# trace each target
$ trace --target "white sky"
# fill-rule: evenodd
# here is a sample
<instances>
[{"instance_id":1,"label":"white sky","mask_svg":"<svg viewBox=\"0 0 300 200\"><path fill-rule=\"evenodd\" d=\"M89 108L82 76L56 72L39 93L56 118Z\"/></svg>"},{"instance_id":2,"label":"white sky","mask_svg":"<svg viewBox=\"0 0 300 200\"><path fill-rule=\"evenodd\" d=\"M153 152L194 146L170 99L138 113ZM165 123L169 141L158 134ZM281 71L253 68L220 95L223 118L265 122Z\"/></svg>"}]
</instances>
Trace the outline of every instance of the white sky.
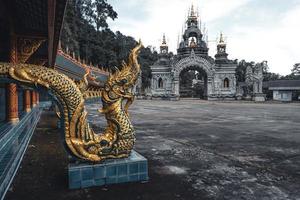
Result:
<instances>
[{"instance_id":1,"label":"white sky","mask_svg":"<svg viewBox=\"0 0 300 200\"><path fill-rule=\"evenodd\" d=\"M216 39L222 30L227 40L227 50L230 59L235 59L260 62L267 59L271 71L283 75L289 74L294 63L300 62L300 0L200 0L202 1L191 0L108 0L118 14L118 18L114 21L109 21L110 28L114 31L120 30L123 34L132 36L137 39L141 38L145 46L155 46L157 50L161 42L163 33L165 32L170 51L176 52L178 37L181 32L188 10L192 3L198 8L202 22L206 27L208 31L209 49L209 54L213 57L216 51Z\"/></svg>"}]
</instances>

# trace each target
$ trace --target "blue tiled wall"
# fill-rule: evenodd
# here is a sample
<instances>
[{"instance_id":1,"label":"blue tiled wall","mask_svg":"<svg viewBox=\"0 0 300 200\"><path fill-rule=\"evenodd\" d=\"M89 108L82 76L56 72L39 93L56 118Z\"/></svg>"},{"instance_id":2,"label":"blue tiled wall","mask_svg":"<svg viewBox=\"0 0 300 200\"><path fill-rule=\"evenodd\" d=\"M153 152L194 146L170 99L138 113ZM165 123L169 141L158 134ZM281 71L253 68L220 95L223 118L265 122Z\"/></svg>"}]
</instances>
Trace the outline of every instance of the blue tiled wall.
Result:
<instances>
[{"instance_id":1,"label":"blue tiled wall","mask_svg":"<svg viewBox=\"0 0 300 200\"><path fill-rule=\"evenodd\" d=\"M93 186L99 186L104 185L121 183L130 182L147 181L149 179L148 174L148 164L147 159L142 156L133 150L129 158L108 160L100 164L69 164L69 188L73 189L80 188L85 188Z\"/></svg>"}]
</instances>

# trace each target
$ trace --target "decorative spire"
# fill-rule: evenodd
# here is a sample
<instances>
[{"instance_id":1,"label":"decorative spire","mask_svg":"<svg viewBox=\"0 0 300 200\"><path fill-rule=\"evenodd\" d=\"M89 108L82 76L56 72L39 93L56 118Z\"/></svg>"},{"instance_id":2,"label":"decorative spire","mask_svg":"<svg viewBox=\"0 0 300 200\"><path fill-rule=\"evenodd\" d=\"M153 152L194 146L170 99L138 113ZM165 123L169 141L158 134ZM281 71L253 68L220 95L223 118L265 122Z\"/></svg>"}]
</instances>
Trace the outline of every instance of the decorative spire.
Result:
<instances>
[{"instance_id":1,"label":"decorative spire","mask_svg":"<svg viewBox=\"0 0 300 200\"><path fill-rule=\"evenodd\" d=\"M217 54L215 56L216 60L227 60L228 53L227 55L226 50L226 45L223 34L221 31L219 39L217 46Z\"/></svg>"},{"instance_id":2,"label":"decorative spire","mask_svg":"<svg viewBox=\"0 0 300 200\"><path fill-rule=\"evenodd\" d=\"M196 16L195 13L194 9L194 5L192 3L191 10L190 16L192 16L190 17Z\"/></svg>"},{"instance_id":3,"label":"decorative spire","mask_svg":"<svg viewBox=\"0 0 300 200\"><path fill-rule=\"evenodd\" d=\"M163 34L163 38L162 43L160 47L160 51L163 55L164 54L168 53L168 46L166 40L165 34Z\"/></svg>"},{"instance_id":4,"label":"decorative spire","mask_svg":"<svg viewBox=\"0 0 300 200\"><path fill-rule=\"evenodd\" d=\"M220 33L219 44L225 44L224 37L223 38L223 33L222 32Z\"/></svg>"},{"instance_id":5,"label":"decorative spire","mask_svg":"<svg viewBox=\"0 0 300 200\"><path fill-rule=\"evenodd\" d=\"M193 3L191 7L189 10L188 17L186 22L187 28L194 27L198 27L198 15L195 11Z\"/></svg>"},{"instance_id":6,"label":"decorative spire","mask_svg":"<svg viewBox=\"0 0 300 200\"><path fill-rule=\"evenodd\" d=\"M163 40L162 44L166 44L166 41L165 34L163 34Z\"/></svg>"},{"instance_id":7,"label":"decorative spire","mask_svg":"<svg viewBox=\"0 0 300 200\"><path fill-rule=\"evenodd\" d=\"M165 34L163 34L163 38L161 46L167 46L167 44Z\"/></svg>"},{"instance_id":8,"label":"decorative spire","mask_svg":"<svg viewBox=\"0 0 300 200\"><path fill-rule=\"evenodd\" d=\"M192 20L191 19L197 20L198 18L198 13L195 12L195 9L193 4L192 4L190 9L188 19Z\"/></svg>"}]
</instances>

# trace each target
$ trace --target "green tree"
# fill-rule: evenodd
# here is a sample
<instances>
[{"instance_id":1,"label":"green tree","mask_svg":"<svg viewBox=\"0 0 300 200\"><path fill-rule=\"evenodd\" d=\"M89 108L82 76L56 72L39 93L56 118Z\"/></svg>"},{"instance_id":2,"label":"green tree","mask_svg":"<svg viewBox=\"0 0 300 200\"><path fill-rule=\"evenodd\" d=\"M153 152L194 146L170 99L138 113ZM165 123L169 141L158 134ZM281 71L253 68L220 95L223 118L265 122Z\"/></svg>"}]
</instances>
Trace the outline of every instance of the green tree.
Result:
<instances>
[{"instance_id":1,"label":"green tree","mask_svg":"<svg viewBox=\"0 0 300 200\"><path fill-rule=\"evenodd\" d=\"M151 83L151 70L150 66L154 64L158 59L158 54L155 50L153 53L152 50L151 46L149 46L147 47L142 49L139 56L139 62L141 66L142 74L142 89L144 89L150 87Z\"/></svg>"},{"instance_id":2,"label":"green tree","mask_svg":"<svg viewBox=\"0 0 300 200\"><path fill-rule=\"evenodd\" d=\"M108 5L107 0L94 0L92 4L92 7L94 11L92 17L94 25L95 24L97 32L98 30L99 32L100 28L108 28L107 19L110 18L113 20L117 18L118 15L117 14L113 9L113 8L109 3Z\"/></svg>"},{"instance_id":3,"label":"green tree","mask_svg":"<svg viewBox=\"0 0 300 200\"><path fill-rule=\"evenodd\" d=\"M248 66L249 66L253 67L255 63L253 61L249 62L245 61L246 60L242 60L239 62L238 63L236 70L236 77L238 82L245 82L246 74L246 70Z\"/></svg>"},{"instance_id":4,"label":"green tree","mask_svg":"<svg viewBox=\"0 0 300 200\"><path fill-rule=\"evenodd\" d=\"M300 63L295 63L297 64L294 64L292 71L292 73L300 73Z\"/></svg>"},{"instance_id":5,"label":"green tree","mask_svg":"<svg viewBox=\"0 0 300 200\"><path fill-rule=\"evenodd\" d=\"M113 70L115 66L120 67L123 60L127 61L130 50L136 46L137 42L133 37L124 35L119 30L115 33L109 29L107 22L108 17L113 20L117 18L117 14L111 5L107 3L107 0L69 0L67 5L61 37L62 46L66 49L68 46L68 49L78 55L87 62L91 62L92 64ZM151 71L150 67L158 58L157 52L152 51L151 47L142 48L139 58L142 70L142 78L143 88L150 87Z\"/></svg>"}]
</instances>

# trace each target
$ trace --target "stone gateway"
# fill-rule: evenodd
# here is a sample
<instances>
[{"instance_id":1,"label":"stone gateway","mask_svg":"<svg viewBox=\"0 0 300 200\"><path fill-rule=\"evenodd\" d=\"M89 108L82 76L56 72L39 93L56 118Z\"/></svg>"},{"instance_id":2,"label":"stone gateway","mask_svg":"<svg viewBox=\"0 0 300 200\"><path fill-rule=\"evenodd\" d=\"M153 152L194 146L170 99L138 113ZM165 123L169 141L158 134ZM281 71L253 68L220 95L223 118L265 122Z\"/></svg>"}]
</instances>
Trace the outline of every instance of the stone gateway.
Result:
<instances>
[{"instance_id":1,"label":"stone gateway","mask_svg":"<svg viewBox=\"0 0 300 200\"><path fill-rule=\"evenodd\" d=\"M152 99L158 98L162 99L179 100L180 96L180 74L185 71L192 70L200 71L204 75L202 80L195 80L195 82L203 82L204 87L203 91L205 99L211 100L226 99L235 99L236 95L236 78L235 71L238 63L227 58L228 54L226 52L226 45L222 33L221 34L217 46L217 54L215 55L215 59L209 56L208 53L207 41L204 41L202 32L200 26L200 21L192 5L190 13L186 22L186 29L183 35L175 56L169 54L166 39L164 34L162 43L160 47L159 58L157 62L151 67L152 72L151 89L151 95Z\"/></svg>"}]
</instances>

